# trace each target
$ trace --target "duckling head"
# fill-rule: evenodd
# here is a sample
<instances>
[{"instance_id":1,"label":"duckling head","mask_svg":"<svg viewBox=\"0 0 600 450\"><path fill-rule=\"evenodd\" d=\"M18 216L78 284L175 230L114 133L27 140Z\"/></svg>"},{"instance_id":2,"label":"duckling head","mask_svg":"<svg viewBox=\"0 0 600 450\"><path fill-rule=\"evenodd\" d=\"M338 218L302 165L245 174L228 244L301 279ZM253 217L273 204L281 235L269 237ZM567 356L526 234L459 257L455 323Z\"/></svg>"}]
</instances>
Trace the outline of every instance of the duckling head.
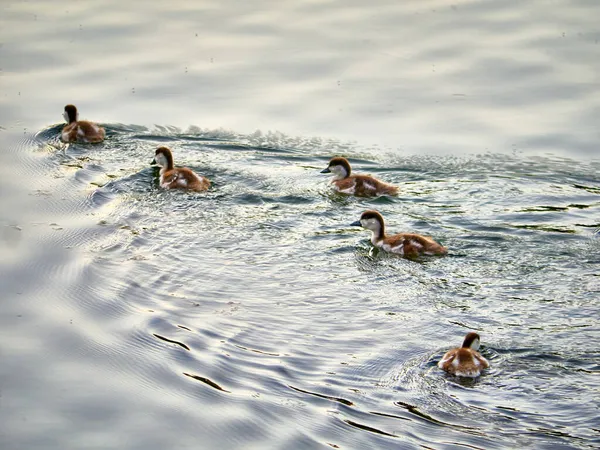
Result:
<instances>
[{"instance_id":1,"label":"duckling head","mask_svg":"<svg viewBox=\"0 0 600 450\"><path fill-rule=\"evenodd\" d=\"M462 348L470 348L471 350L478 351L480 346L480 335L474 332L471 332L466 335L462 345Z\"/></svg>"},{"instance_id":2,"label":"duckling head","mask_svg":"<svg viewBox=\"0 0 600 450\"><path fill-rule=\"evenodd\" d=\"M173 167L173 158L172 153L170 149L166 147L160 147L156 149L154 159L150 164L155 164L163 168L172 169Z\"/></svg>"},{"instance_id":3,"label":"duckling head","mask_svg":"<svg viewBox=\"0 0 600 450\"><path fill-rule=\"evenodd\" d=\"M383 236L384 234L384 219L380 213L374 210L368 210L362 213L360 220L354 222L349 225L354 226L360 226L371 231L374 235Z\"/></svg>"},{"instance_id":4,"label":"duckling head","mask_svg":"<svg viewBox=\"0 0 600 450\"><path fill-rule=\"evenodd\" d=\"M70 104L69 104L64 107L63 117L68 124L75 122L78 120L78 113L77 109L74 105Z\"/></svg>"},{"instance_id":5,"label":"duckling head","mask_svg":"<svg viewBox=\"0 0 600 450\"><path fill-rule=\"evenodd\" d=\"M350 175L351 171L351 167L347 159L342 157L335 157L330 160L328 167L322 170L320 173L333 173L336 180L346 178Z\"/></svg>"}]
</instances>

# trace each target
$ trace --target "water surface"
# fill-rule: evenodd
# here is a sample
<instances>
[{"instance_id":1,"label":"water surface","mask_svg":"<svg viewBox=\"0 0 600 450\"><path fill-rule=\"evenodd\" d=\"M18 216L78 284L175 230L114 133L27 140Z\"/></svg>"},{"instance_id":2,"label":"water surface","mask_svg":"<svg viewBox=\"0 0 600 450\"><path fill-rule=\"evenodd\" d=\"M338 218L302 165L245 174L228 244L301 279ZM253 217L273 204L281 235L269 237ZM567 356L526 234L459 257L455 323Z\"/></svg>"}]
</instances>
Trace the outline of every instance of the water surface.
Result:
<instances>
[{"instance_id":1,"label":"water surface","mask_svg":"<svg viewBox=\"0 0 600 450\"><path fill-rule=\"evenodd\" d=\"M381 2L376 5L342 2L188 4L9 2L2 4L2 88L0 172L1 288L0 442L3 449L136 448L594 448L600 444L598 338L600 162L597 158L598 53L595 3ZM412 231L430 235L451 249L447 257L408 261L372 249L367 231L348 226L367 208L382 211L391 232ZM333 194L320 171L332 155L348 156L357 171L369 172L402 188L398 198L356 199ZM479 331L491 369L473 383L448 377L435 367L440 357L470 330ZM157 145L171 146L177 161L211 178L214 187L205 194L160 191L151 159ZM61 109L67 101L78 104L84 116L105 124L108 138L102 145L65 145L59 142Z\"/></svg>"}]
</instances>

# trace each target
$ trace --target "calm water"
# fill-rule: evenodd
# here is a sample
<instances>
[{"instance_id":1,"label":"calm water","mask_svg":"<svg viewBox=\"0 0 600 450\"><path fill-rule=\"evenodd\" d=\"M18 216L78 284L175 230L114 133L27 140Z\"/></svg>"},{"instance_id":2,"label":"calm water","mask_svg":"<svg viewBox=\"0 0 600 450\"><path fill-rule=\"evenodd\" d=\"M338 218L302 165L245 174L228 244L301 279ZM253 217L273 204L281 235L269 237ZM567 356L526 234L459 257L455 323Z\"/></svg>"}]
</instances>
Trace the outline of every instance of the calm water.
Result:
<instances>
[{"instance_id":1,"label":"calm water","mask_svg":"<svg viewBox=\"0 0 600 450\"><path fill-rule=\"evenodd\" d=\"M0 339L0 445L1 449L330 448L597 448L600 444L600 252L600 173L598 118L600 111L600 5L590 1L558 2L282 2L276 8L269 2L167 2L161 6L138 2L29 2L0 4L0 140ZM391 230L428 233L451 249L448 257L409 261L372 250L368 232L349 226L367 207L382 211ZM332 155L347 155L357 169L401 186L398 198L358 199L333 195L321 170ZM452 379L437 369L436 362L450 346L459 345L468 330L478 330L492 369L475 382ZM172 147L176 160L211 178L214 187L206 194L160 191L150 161L158 144ZM79 105L82 116L105 124L109 139L97 146L60 144L61 110L67 101Z\"/></svg>"}]
</instances>

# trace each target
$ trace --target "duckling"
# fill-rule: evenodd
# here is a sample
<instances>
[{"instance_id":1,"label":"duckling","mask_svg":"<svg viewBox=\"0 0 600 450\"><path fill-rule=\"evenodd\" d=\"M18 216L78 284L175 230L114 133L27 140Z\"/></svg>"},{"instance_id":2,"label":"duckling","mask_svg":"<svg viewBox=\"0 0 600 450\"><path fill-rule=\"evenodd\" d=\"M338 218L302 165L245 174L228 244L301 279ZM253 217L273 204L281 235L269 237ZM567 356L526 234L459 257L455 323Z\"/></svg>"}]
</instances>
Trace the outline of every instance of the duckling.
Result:
<instances>
[{"instance_id":1,"label":"duckling","mask_svg":"<svg viewBox=\"0 0 600 450\"><path fill-rule=\"evenodd\" d=\"M410 258L416 257L420 255L445 255L447 252L447 248L434 241L432 238L416 234L408 233L402 233L390 236L385 235L385 228L383 216L378 212L373 210L369 210L362 213L360 220L352 223L351 226L361 226L372 232L371 241L373 245L391 253Z\"/></svg>"},{"instance_id":2,"label":"duckling","mask_svg":"<svg viewBox=\"0 0 600 450\"><path fill-rule=\"evenodd\" d=\"M159 147L155 152L155 157L152 163L160 166L160 186L165 189L186 189L200 192L208 190L210 186L210 181L206 178L197 174L190 169L185 167L177 168L174 167L172 152L168 147Z\"/></svg>"},{"instance_id":3,"label":"duckling","mask_svg":"<svg viewBox=\"0 0 600 450\"><path fill-rule=\"evenodd\" d=\"M397 187L383 182L369 175L351 175L351 166L347 159L342 157L335 157L330 160L328 167L319 173L334 173L334 178L332 181L335 190L340 193L364 197L368 197L384 195L395 195L399 192Z\"/></svg>"},{"instance_id":4,"label":"duckling","mask_svg":"<svg viewBox=\"0 0 600 450\"><path fill-rule=\"evenodd\" d=\"M455 348L447 352L439 362L437 367L455 376L475 378L479 376L482 370L489 367L489 363L478 351L480 344L480 337L476 332L471 332L466 335L461 348Z\"/></svg>"},{"instance_id":5,"label":"duckling","mask_svg":"<svg viewBox=\"0 0 600 450\"><path fill-rule=\"evenodd\" d=\"M63 117L67 121L67 125L63 129L61 133L61 137L64 142L98 143L103 141L105 137L105 130L93 122L77 120L79 115L76 106L69 104L64 107Z\"/></svg>"}]
</instances>

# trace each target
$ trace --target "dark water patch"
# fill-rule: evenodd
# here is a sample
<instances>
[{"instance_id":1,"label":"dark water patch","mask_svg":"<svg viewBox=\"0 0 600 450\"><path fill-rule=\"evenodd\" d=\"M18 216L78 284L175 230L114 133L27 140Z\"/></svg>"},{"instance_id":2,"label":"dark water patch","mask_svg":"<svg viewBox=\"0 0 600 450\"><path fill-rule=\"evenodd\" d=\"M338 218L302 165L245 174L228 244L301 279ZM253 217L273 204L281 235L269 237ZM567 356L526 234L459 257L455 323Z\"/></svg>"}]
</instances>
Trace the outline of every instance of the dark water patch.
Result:
<instances>
[{"instance_id":1,"label":"dark water patch","mask_svg":"<svg viewBox=\"0 0 600 450\"><path fill-rule=\"evenodd\" d=\"M274 199L270 199L270 202L278 204L288 204L292 205L311 204L315 203L314 199L307 196L303 197L296 195L288 195L280 197Z\"/></svg>"},{"instance_id":2,"label":"dark water patch","mask_svg":"<svg viewBox=\"0 0 600 450\"><path fill-rule=\"evenodd\" d=\"M242 145L231 143L219 143L203 144L205 148L211 150L249 153L253 155L254 158L260 160L264 159L266 155L271 155L277 159L276 164L285 164L283 155L289 154L290 156L298 152L293 149L289 149L273 147ZM292 161L296 161L295 157Z\"/></svg>"},{"instance_id":3,"label":"dark water patch","mask_svg":"<svg viewBox=\"0 0 600 450\"><path fill-rule=\"evenodd\" d=\"M596 203L591 205L581 204L570 204L569 203L568 208L582 209L586 209L594 207L600 206L600 203Z\"/></svg>"},{"instance_id":4,"label":"dark water patch","mask_svg":"<svg viewBox=\"0 0 600 450\"><path fill-rule=\"evenodd\" d=\"M324 399L336 402L348 406L352 406L355 404L354 403L350 401L343 398L331 396L326 395L308 391L289 385L288 387L298 392L299 392Z\"/></svg>"},{"instance_id":5,"label":"dark water patch","mask_svg":"<svg viewBox=\"0 0 600 450\"><path fill-rule=\"evenodd\" d=\"M367 206L371 207L371 204L374 209L378 207L388 205L392 205L402 201L401 197L397 199L395 197L385 196L380 196L372 199L368 199L365 203L365 207Z\"/></svg>"},{"instance_id":6,"label":"dark water patch","mask_svg":"<svg viewBox=\"0 0 600 450\"><path fill-rule=\"evenodd\" d=\"M558 233L575 234L576 232L575 230L565 227L552 226L538 225L512 225L513 228L525 230L532 230L548 232L554 233Z\"/></svg>"},{"instance_id":7,"label":"dark water patch","mask_svg":"<svg viewBox=\"0 0 600 450\"><path fill-rule=\"evenodd\" d=\"M576 226L586 228L593 228L598 230L599 232L600 230L600 223L586 224L580 224L578 223L574 225Z\"/></svg>"},{"instance_id":8,"label":"dark water patch","mask_svg":"<svg viewBox=\"0 0 600 450\"><path fill-rule=\"evenodd\" d=\"M204 383L210 386L215 389L224 392L229 393L231 392L224 389L216 383L209 379L205 377L184 372L183 374L188 377L193 379Z\"/></svg>"},{"instance_id":9,"label":"dark water patch","mask_svg":"<svg viewBox=\"0 0 600 450\"><path fill-rule=\"evenodd\" d=\"M573 187L576 187L574 188L584 190L593 194L600 194L600 187L585 186L585 185L574 184Z\"/></svg>"},{"instance_id":10,"label":"dark water patch","mask_svg":"<svg viewBox=\"0 0 600 450\"><path fill-rule=\"evenodd\" d=\"M535 207L525 208L519 211L522 212L537 212L556 211L566 211L570 208L566 207L544 206L537 206L539 207Z\"/></svg>"},{"instance_id":11,"label":"dark water patch","mask_svg":"<svg viewBox=\"0 0 600 450\"><path fill-rule=\"evenodd\" d=\"M140 125L133 124L112 123L108 124L101 124L105 129L107 136L112 137L116 137L121 136L124 134L133 138L138 135L135 133L140 133L149 132L148 128Z\"/></svg>"},{"instance_id":12,"label":"dark water patch","mask_svg":"<svg viewBox=\"0 0 600 450\"><path fill-rule=\"evenodd\" d=\"M159 339L170 343L175 344L189 351L190 351L190 348L185 344L181 342L164 337L155 333L153 333L154 336Z\"/></svg>"},{"instance_id":13,"label":"dark water patch","mask_svg":"<svg viewBox=\"0 0 600 450\"><path fill-rule=\"evenodd\" d=\"M39 131L34 135L34 139L38 141L39 143L43 143L60 142L60 136L62 130L66 124L58 124L46 128Z\"/></svg>"},{"instance_id":14,"label":"dark water patch","mask_svg":"<svg viewBox=\"0 0 600 450\"><path fill-rule=\"evenodd\" d=\"M344 419L344 422L347 423L347 424L365 431L391 437L400 437L393 434L391 434L373 427L362 424L359 423L348 419Z\"/></svg>"},{"instance_id":15,"label":"dark water patch","mask_svg":"<svg viewBox=\"0 0 600 450\"><path fill-rule=\"evenodd\" d=\"M163 143L169 143L180 142L180 139L176 136L162 135L150 133L151 134L135 134L131 136L131 138L142 142L147 142L156 143L156 145L163 145Z\"/></svg>"},{"instance_id":16,"label":"dark water patch","mask_svg":"<svg viewBox=\"0 0 600 450\"><path fill-rule=\"evenodd\" d=\"M477 428L462 426L463 425L452 424L446 423L435 418L430 415L423 412L419 410L417 406L402 402L394 402L395 405L399 407L408 411L412 415L418 417L418 418L427 422L446 427L454 428L468 431L468 432L480 435L485 437L485 433L480 432Z\"/></svg>"},{"instance_id":17,"label":"dark water patch","mask_svg":"<svg viewBox=\"0 0 600 450\"><path fill-rule=\"evenodd\" d=\"M127 175L117 178L113 175L108 175L108 181L90 194L90 201L95 205L99 207L108 203L112 200L116 200L120 194L133 195L137 193L149 193L154 187L154 180L152 168L147 168L138 173Z\"/></svg>"},{"instance_id":18,"label":"dark water patch","mask_svg":"<svg viewBox=\"0 0 600 450\"><path fill-rule=\"evenodd\" d=\"M396 415L384 413L374 412L375 411L370 411L369 414L373 414L373 415L385 417L394 419L407 421L411 421L411 419L407 417L404 417Z\"/></svg>"}]
</instances>

